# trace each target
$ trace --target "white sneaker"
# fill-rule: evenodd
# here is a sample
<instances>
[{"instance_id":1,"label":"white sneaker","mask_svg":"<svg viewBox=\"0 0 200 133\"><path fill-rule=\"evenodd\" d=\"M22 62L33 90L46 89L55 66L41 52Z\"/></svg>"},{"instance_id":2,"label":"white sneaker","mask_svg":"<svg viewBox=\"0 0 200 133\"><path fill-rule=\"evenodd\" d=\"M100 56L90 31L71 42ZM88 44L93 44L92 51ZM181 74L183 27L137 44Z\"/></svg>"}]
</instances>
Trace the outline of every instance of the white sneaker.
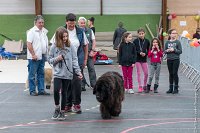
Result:
<instances>
[{"instance_id":1,"label":"white sneaker","mask_svg":"<svg viewBox=\"0 0 200 133\"><path fill-rule=\"evenodd\" d=\"M134 94L134 93L133 89L128 89L128 93L130 94Z\"/></svg>"}]
</instances>

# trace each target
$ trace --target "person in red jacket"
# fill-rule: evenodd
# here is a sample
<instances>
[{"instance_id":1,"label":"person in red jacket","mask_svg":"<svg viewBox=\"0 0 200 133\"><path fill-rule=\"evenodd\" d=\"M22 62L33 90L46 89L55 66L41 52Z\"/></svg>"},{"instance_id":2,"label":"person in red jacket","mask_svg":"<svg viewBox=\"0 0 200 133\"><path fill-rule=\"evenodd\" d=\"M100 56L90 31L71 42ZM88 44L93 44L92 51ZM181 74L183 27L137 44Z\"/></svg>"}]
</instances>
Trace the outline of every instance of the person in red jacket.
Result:
<instances>
[{"instance_id":1,"label":"person in red jacket","mask_svg":"<svg viewBox=\"0 0 200 133\"><path fill-rule=\"evenodd\" d=\"M148 56L150 59L150 71L148 79L147 88L145 92L145 93L149 93L150 89L154 74L155 74L155 80L154 89L154 93L158 93L159 79L161 67L161 59L163 56L162 48L161 45L160 41L156 38L153 38L151 42L150 48L148 52Z\"/></svg>"}]
</instances>

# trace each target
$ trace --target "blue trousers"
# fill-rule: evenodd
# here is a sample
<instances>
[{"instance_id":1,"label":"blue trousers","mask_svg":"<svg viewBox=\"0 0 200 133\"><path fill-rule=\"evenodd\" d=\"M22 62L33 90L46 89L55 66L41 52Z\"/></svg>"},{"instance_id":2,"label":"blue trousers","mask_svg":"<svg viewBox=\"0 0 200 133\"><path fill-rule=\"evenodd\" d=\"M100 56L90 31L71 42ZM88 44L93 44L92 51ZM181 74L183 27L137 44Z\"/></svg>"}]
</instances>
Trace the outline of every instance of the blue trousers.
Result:
<instances>
[{"instance_id":1,"label":"blue trousers","mask_svg":"<svg viewBox=\"0 0 200 133\"><path fill-rule=\"evenodd\" d=\"M41 93L39 92L44 92L44 72L45 60L45 56L42 56L42 60L33 60L29 59L28 62L28 75L29 89L30 93L35 92L36 92L36 82L37 84L38 92Z\"/></svg>"}]
</instances>

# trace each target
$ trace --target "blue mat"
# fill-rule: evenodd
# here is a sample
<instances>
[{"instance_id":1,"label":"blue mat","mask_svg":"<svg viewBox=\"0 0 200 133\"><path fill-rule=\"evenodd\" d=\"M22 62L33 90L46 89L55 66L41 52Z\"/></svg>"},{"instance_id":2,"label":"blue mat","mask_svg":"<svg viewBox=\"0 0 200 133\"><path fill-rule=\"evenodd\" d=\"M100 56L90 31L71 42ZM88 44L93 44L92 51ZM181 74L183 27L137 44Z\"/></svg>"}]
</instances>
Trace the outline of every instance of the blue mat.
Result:
<instances>
[{"instance_id":1,"label":"blue mat","mask_svg":"<svg viewBox=\"0 0 200 133\"><path fill-rule=\"evenodd\" d=\"M95 60L97 61L93 64L98 65L109 65L113 63L113 60L111 59L107 59L109 60Z\"/></svg>"}]
</instances>

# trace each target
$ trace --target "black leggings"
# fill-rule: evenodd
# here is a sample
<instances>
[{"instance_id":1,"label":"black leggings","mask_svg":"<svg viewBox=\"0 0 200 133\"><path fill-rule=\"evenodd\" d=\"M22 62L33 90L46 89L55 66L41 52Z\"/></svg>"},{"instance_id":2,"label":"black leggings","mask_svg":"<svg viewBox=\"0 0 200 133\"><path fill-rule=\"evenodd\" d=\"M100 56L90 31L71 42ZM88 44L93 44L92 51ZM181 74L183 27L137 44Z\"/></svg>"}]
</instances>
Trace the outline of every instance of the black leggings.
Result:
<instances>
[{"instance_id":1,"label":"black leggings","mask_svg":"<svg viewBox=\"0 0 200 133\"><path fill-rule=\"evenodd\" d=\"M167 60L167 64L169 73L169 81L170 85L173 85L174 82L176 87L177 86L178 86L179 81L178 72L179 67L180 63L180 60L178 59L176 60Z\"/></svg>"},{"instance_id":2,"label":"black leggings","mask_svg":"<svg viewBox=\"0 0 200 133\"><path fill-rule=\"evenodd\" d=\"M54 78L54 97L55 105L59 105L60 98L60 94L59 93L61 88L62 99L61 100L61 110L64 110L65 109L66 99L66 94L70 84L71 80L66 79Z\"/></svg>"}]
</instances>

